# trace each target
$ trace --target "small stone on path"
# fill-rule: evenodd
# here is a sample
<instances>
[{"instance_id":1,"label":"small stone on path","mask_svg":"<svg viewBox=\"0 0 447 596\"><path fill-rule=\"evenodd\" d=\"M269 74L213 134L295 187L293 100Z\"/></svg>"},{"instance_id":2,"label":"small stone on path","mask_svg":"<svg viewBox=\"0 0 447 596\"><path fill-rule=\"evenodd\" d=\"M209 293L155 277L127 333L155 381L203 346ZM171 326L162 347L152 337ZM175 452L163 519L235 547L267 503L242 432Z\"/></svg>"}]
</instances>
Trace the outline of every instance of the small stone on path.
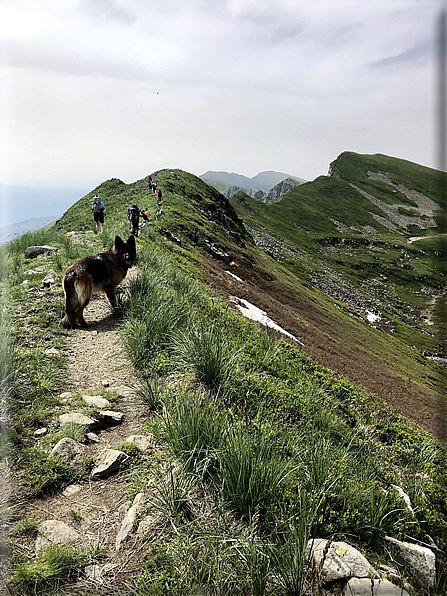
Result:
<instances>
[{"instance_id":1,"label":"small stone on path","mask_svg":"<svg viewBox=\"0 0 447 596\"><path fill-rule=\"evenodd\" d=\"M70 497L78 493L82 488L82 486L78 484L74 484L69 486L63 491L62 492L62 496L66 497Z\"/></svg>"},{"instance_id":2,"label":"small stone on path","mask_svg":"<svg viewBox=\"0 0 447 596\"><path fill-rule=\"evenodd\" d=\"M154 437L151 435L143 436L145 435L132 435L126 438L126 442L127 442L133 445L141 452L145 452L149 448L154 446Z\"/></svg>"},{"instance_id":3,"label":"small stone on path","mask_svg":"<svg viewBox=\"0 0 447 596\"><path fill-rule=\"evenodd\" d=\"M47 520L38 525L38 533L36 541L36 554L55 544L62 545L71 545L79 539L80 535L72 528L63 522L56 520Z\"/></svg>"},{"instance_id":4,"label":"small stone on path","mask_svg":"<svg viewBox=\"0 0 447 596\"><path fill-rule=\"evenodd\" d=\"M108 410L100 410L99 415L100 413L100 420L101 424L105 424L107 426L111 426L118 425L122 423L124 417L124 413Z\"/></svg>"},{"instance_id":5,"label":"small stone on path","mask_svg":"<svg viewBox=\"0 0 447 596\"><path fill-rule=\"evenodd\" d=\"M105 380L102 380L101 383L104 388L108 388L110 385L109 381Z\"/></svg>"},{"instance_id":6,"label":"small stone on path","mask_svg":"<svg viewBox=\"0 0 447 596\"><path fill-rule=\"evenodd\" d=\"M83 395L83 400L89 405L95 407L99 409L102 408L102 409L107 408L111 405L109 401L101 396L100 395L96 396L89 396L85 395L84 397Z\"/></svg>"},{"instance_id":7,"label":"small stone on path","mask_svg":"<svg viewBox=\"0 0 447 596\"><path fill-rule=\"evenodd\" d=\"M60 415L59 418L60 423L62 426L70 424L76 424L81 426L85 426L90 431L98 429L98 420L88 417L81 413L77 412L72 412L74 413L69 413Z\"/></svg>"},{"instance_id":8,"label":"small stone on path","mask_svg":"<svg viewBox=\"0 0 447 596\"><path fill-rule=\"evenodd\" d=\"M122 522L120 529L116 538L116 542L115 544L117 552L123 543L132 531L137 515L141 511L145 504L145 496L142 492L137 494L134 500L132 505Z\"/></svg>"},{"instance_id":9,"label":"small stone on path","mask_svg":"<svg viewBox=\"0 0 447 596\"><path fill-rule=\"evenodd\" d=\"M89 442L94 443L99 443L100 441L99 437L94 433L90 432L88 433L86 433L86 438Z\"/></svg>"},{"instance_id":10,"label":"small stone on path","mask_svg":"<svg viewBox=\"0 0 447 596\"><path fill-rule=\"evenodd\" d=\"M95 466L91 473L91 477L94 479L102 479L112 474L119 469L120 463L121 463L129 458L124 452L111 449L104 449L99 455L95 463Z\"/></svg>"},{"instance_id":11,"label":"small stone on path","mask_svg":"<svg viewBox=\"0 0 447 596\"><path fill-rule=\"evenodd\" d=\"M73 439L67 437L60 440L52 449L51 454L54 457L58 457L60 461L78 472L83 469L83 458L85 447Z\"/></svg>"}]
</instances>

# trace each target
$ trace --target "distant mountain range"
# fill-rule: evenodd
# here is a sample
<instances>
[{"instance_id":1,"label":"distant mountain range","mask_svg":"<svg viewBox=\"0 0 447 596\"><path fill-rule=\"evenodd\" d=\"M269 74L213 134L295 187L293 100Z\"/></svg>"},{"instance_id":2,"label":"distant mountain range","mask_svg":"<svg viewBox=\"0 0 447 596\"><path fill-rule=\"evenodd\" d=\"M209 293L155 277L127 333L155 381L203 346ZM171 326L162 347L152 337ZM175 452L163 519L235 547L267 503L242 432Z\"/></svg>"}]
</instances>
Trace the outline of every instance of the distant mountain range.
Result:
<instances>
[{"instance_id":1,"label":"distant mountain range","mask_svg":"<svg viewBox=\"0 0 447 596\"><path fill-rule=\"evenodd\" d=\"M224 184L230 186L238 187L244 189L258 189L266 192L287 178L293 178L299 180L301 183L306 181L302 179L282 172L270 171L264 171L251 178L233 172L231 173L223 171L208 171L199 177L203 180L210 181L216 181Z\"/></svg>"},{"instance_id":2,"label":"distant mountain range","mask_svg":"<svg viewBox=\"0 0 447 596\"><path fill-rule=\"evenodd\" d=\"M35 231L55 221L58 216L46 216L48 217L32 218L21 222L10 224L6 226L0 227L0 244L3 244L12 240L20 236L26 232L30 232Z\"/></svg>"},{"instance_id":3,"label":"distant mountain range","mask_svg":"<svg viewBox=\"0 0 447 596\"><path fill-rule=\"evenodd\" d=\"M43 188L14 186L0 183L0 192L2 212L0 221L3 226L8 226L15 223L21 224L35 218L43 218L48 219L52 214L56 214L53 219L61 216L74 202L88 193L90 189L74 188Z\"/></svg>"}]
</instances>

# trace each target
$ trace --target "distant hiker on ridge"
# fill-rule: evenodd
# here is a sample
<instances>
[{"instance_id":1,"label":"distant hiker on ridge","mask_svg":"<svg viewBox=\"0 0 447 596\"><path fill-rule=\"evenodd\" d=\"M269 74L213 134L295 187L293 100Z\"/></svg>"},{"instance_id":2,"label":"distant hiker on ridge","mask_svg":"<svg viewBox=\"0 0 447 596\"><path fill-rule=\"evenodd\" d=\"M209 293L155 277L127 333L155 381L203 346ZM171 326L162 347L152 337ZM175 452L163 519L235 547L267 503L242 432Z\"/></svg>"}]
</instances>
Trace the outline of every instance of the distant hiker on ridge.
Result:
<instances>
[{"instance_id":1,"label":"distant hiker on ridge","mask_svg":"<svg viewBox=\"0 0 447 596\"><path fill-rule=\"evenodd\" d=\"M99 196L95 195L92 202L92 209L94 220L96 224L96 230L102 232L103 232L104 228L104 205Z\"/></svg>"},{"instance_id":2,"label":"distant hiker on ridge","mask_svg":"<svg viewBox=\"0 0 447 596\"><path fill-rule=\"evenodd\" d=\"M162 193L161 188L158 188L157 195L157 201L160 205L162 197Z\"/></svg>"},{"instance_id":3,"label":"distant hiker on ridge","mask_svg":"<svg viewBox=\"0 0 447 596\"><path fill-rule=\"evenodd\" d=\"M149 220L148 214L147 212L147 208L140 210L140 214L145 222L148 222Z\"/></svg>"},{"instance_id":4,"label":"distant hiker on ridge","mask_svg":"<svg viewBox=\"0 0 447 596\"><path fill-rule=\"evenodd\" d=\"M151 186L152 190L155 195L156 192L156 182L154 181L152 181Z\"/></svg>"},{"instance_id":5,"label":"distant hiker on ridge","mask_svg":"<svg viewBox=\"0 0 447 596\"><path fill-rule=\"evenodd\" d=\"M140 211L137 205L133 204L127 208L127 216L129 221L131 225L131 234L136 237L138 236Z\"/></svg>"},{"instance_id":6,"label":"distant hiker on ridge","mask_svg":"<svg viewBox=\"0 0 447 596\"><path fill-rule=\"evenodd\" d=\"M147 179L147 183L148 183L149 190L152 190L152 178L150 174Z\"/></svg>"}]
</instances>

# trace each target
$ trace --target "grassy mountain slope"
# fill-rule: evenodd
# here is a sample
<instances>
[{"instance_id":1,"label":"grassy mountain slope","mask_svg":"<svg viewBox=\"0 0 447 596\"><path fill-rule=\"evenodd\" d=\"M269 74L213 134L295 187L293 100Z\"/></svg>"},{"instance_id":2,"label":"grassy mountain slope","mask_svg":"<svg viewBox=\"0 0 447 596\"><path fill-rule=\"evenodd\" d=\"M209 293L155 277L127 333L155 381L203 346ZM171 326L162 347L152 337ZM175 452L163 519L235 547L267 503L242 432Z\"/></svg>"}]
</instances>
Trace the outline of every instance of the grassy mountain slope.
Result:
<instances>
[{"instance_id":1,"label":"grassy mountain slope","mask_svg":"<svg viewBox=\"0 0 447 596\"><path fill-rule=\"evenodd\" d=\"M438 339L418 329L415 323L414 302L422 312L432 297L420 292L420 277L439 287L441 278L431 273L431 260L436 258L432 250L423 255L400 235L392 234L373 219L371 214L381 211L340 177L320 177L291 191L277 204L265 205L240 195L229 201L197 177L178 170L162 170L152 175L163 189L163 216L143 229L140 237L155 246L161 236L167 250L174 253L180 266L189 271L191 267L226 300L230 294L246 299L268 312L270 316L305 344L304 350L321 362L367 387L440 437L443 432L443 420L435 416L445 383L446 372L409 346L433 352L437 350ZM127 185L117 180L107 181L92 191L102 197L106 206L106 228L115 229L123 236L127 235L126 208L131 201L148 208L153 217L157 209L155 197L142 180ZM71 207L57 226L65 231L91 228L90 195ZM280 239L294 250L274 256L256 246L243 227L241 219L250 226ZM387 333L376 329L365 321L367 309L383 312L384 318L375 325ZM357 303L343 305L344 293L353 296L353 288L359 288L360 313ZM331 218L357 228L342 235ZM361 227L375 224L376 233L365 236ZM224 272L229 269L247 283L241 284ZM395 266L408 261L414 263L414 270ZM335 287L339 293L335 302L331 295ZM414 402L420 400L422 407L414 409ZM401 262L403 249L409 255ZM414 304L405 301L410 293ZM363 287L369 283L371 288L367 293Z\"/></svg>"},{"instance_id":2,"label":"grassy mountain slope","mask_svg":"<svg viewBox=\"0 0 447 596\"><path fill-rule=\"evenodd\" d=\"M122 482L129 482L130 503L138 490L158 489L145 512L160 518L149 541L128 552L143 552L140 576L123 575L121 594L131 579L133 594L267 594L324 594L319 575L305 574L304 555L307 536L333 536L356 544L375 564L390 562L383 541L385 535L436 542L441 549L447 548L445 452L428 435L407 422L383 402L390 402L442 440L442 413L434 400L442 400L441 369L403 342L399 334L383 333L353 310L314 286L313 277L323 272L334 245L321 242L334 237L325 229L307 233L291 221L296 211L288 211L286 227L278 210L288 197L270 207L237 195L232 203L197 177L178 170L163 170L151 174L163 191L163 214L157 219L158 204L143 179L131 184L109 179L71 207L53 228L18 240L3 255L8 267L0 281L8 293L8 306L0 312L9 315L17 358L15 371L8 370L12 423L8 456L28 483L27 491L15 489L19 499L33 499L29 485L57 493L74 475L49 457L43 443L34 438L34 429L47 425L50 439L61 431L56 419L63 406L57 397L63 386L64 340L72 334L58 326L63 307L60 283L44 290L40 285L45 271L53 267L58 283L68 263L111 245L115 233L127 238L126 208L130 202L149 208L151 219L140 231L137 243L141 275L120 301L124 344L146 390L142 391L147 408L147 428L156 438L158 448L149 466L129 452L133 474L123 472ZM33 548L20 548L25 525L17 506L12 514L23 524L13 532L11 568L19 585L35 591L39 567L48 575L48 561L33 558ZM251 301L304 343L284 343L258 330L230 308L239 297ZM22 255L27 242L57 245L61 253L40 258L43 273L22 286L29 264ZM85 240L73 246L67 233L92 230L91 197L98 192L106 206L106 233L79 236ZM401 486L410 495L416 515L409 513L393 485ZM86 563L86 556L69 570L73 578ZM433 594L446 593L442 573ZM350 229L348 238L362 240L362 233ZM348 381L356 380L382 399ZM46 352L56 342L57 357ZM75 481L87 483L86 473ZM244 229L242 217L252 229ZM379 239L386 242L387 229Z\"/></svg>"},{"instance_id":3,"label":"grassy mountain slope","mask_svg":"<svg viewBox=\"0 0 447 596\"><path fill-rule=\"evenodd\" d=\"M441 188L447 177L434 170L385 156L364 156L344 152L330 167L331 176L322 176L286 193L279 202L272 205L261 205L243 195L237 195L231 200L241 218L260 233L269 234L284 241L297 255L293 259L283 254L280 259L285 267L303 283L315 285L354 310L358 314L365 316L369 310L381 315L378 327L423 352L440 355L445 354L445 324L441 315L445 310L444 302L445 274L443 263L445 259L444 238L439 232L443 214ZM366 194L377 200L371 201Z\"/></svg>"}]
</instances>

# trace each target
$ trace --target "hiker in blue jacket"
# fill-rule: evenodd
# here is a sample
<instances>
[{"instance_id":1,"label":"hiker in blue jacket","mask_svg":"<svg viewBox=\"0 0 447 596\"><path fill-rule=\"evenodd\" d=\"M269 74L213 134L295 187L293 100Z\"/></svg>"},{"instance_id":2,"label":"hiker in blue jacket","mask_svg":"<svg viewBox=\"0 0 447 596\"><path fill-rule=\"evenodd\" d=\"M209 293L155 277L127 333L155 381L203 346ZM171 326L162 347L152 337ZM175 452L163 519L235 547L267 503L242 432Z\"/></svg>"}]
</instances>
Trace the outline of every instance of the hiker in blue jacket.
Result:
<instances>
[{"instance_id":1,"label":"hiker in blue jacket","mask_svg":"<svg viewBox=\"0 0 447 596\"><path fill-rule=\"evenodd\" d=\"M104 228L104 205L99 196L96 194L92 201L92 209L94 220L96 224L96 230L102 232L103 232Z\"/></svg>"}]
</instances>

